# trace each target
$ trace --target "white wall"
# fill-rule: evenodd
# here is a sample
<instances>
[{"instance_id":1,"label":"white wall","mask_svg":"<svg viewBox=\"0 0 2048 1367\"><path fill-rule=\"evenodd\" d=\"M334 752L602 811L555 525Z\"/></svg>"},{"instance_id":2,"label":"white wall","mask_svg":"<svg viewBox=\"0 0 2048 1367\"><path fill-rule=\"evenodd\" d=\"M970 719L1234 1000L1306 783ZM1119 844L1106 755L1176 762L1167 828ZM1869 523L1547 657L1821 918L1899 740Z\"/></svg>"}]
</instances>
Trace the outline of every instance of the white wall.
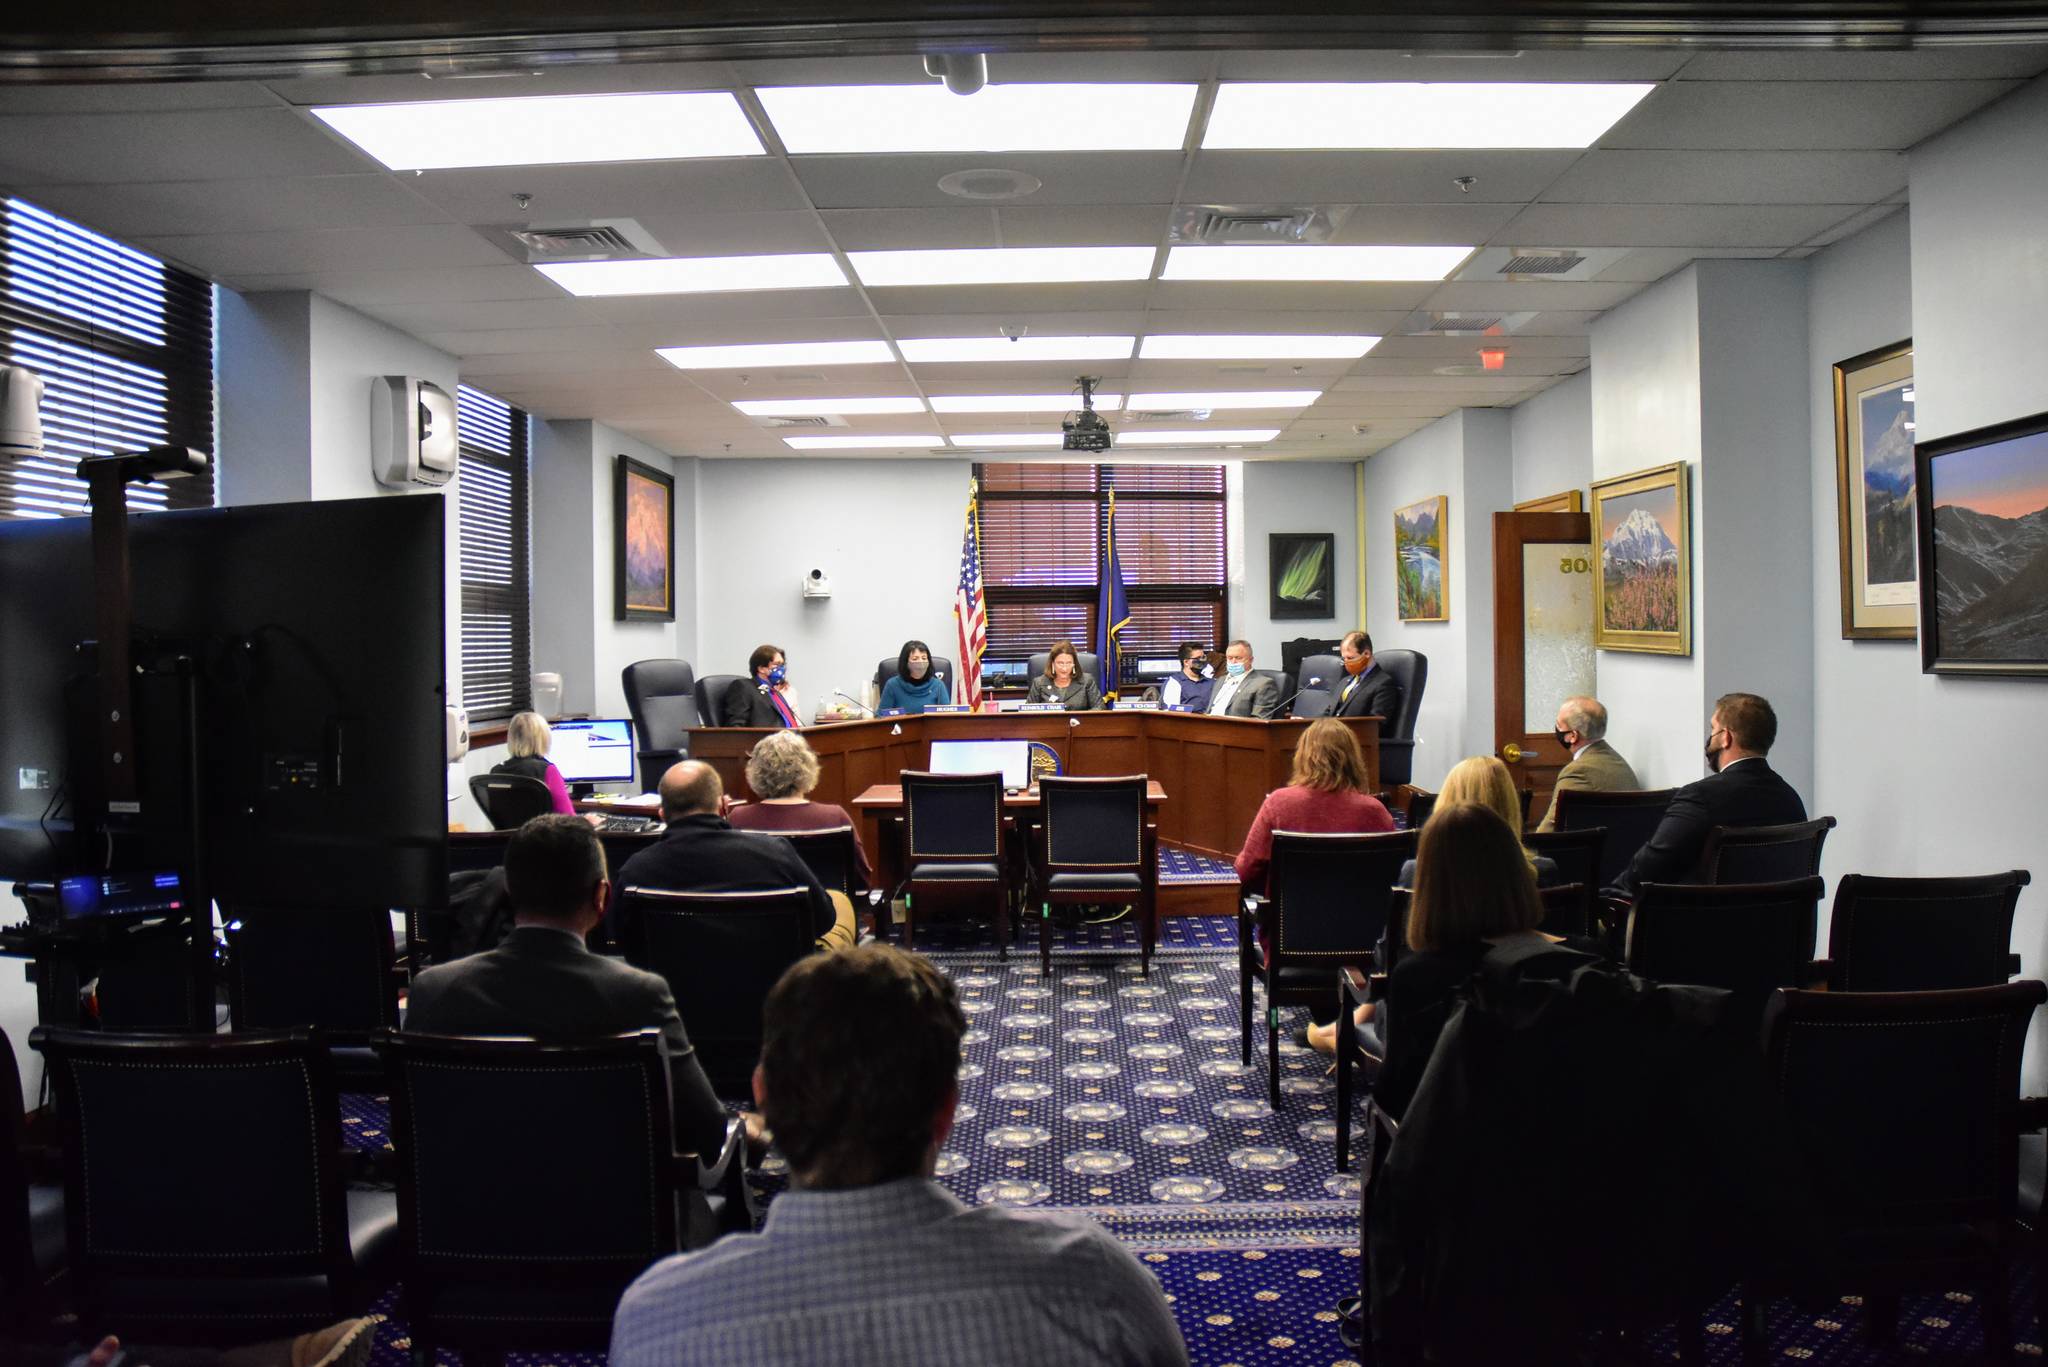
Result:
<instances>
[{"instance_id":1,"label":"white wall","mask_svg":"<svg viewBox=\"0 0 2048 1367\"><path fill-rule=\"evenodd\" d=\"M311 293L300 291L243 294L226 288L216 289L216 340L219 363L216 499L223 506L307 500L313 496L310 417L312 369Z\"/></svg>"},{"instance_id":2,"label":"white wall","mask_svg":"<svg viewBox=\"0 0 2048 1367\"><path fill-rule=\"evenodd\" d=\"M1362 626L1356 581L1355 468L1351 462L1304 462L1248 461L1241 466L1243 544L1240 561L1233 565L1227 606L1231 634L1251 643L1257 667L1280 669L1282 641L1298 638L1335 639ZM1333 533L1337 538L1332 618L1274 620L1270 614L1270 535L1277 532Z\"/></svg>"},{"instance_id":3,"label":"white wall","mask_svg":"<svg viewBox=\"0 0 2048 1367\"><path fill-rule=\"evenodd\" d=\"M1513 472L1513 502L1523 502L1575 489L1584 491L1592 478L1591 430L1592 422L1592 379L1590 369L1567 379L1509 410Z\"/></svg>"}]
</instances>

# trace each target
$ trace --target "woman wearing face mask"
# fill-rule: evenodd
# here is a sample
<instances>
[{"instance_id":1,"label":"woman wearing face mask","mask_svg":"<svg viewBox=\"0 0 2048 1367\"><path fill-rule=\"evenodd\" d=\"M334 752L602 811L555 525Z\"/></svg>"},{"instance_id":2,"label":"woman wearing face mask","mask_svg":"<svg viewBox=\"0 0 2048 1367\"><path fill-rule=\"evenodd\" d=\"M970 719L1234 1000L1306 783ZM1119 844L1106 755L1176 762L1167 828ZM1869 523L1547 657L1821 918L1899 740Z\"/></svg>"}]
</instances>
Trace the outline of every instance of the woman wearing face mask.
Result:
<instances>
[{"instance_id":1,"label":"woman wearing face mask","mask_svg":"<svg viewBox=\"0 0 2048 1367\"><path fill-rule=\"evenodd\" d=\"M933 674L929 647L923 641L911 640L904 644L899 655L896 676L885 681L877 710L899 710L913 714L920 713L930 706L951 703L950 682L939 679Z\"/></svg>"},{"instance_id":2,"label":"woman wearing face mask","mask_svg":"<svg viewBox=\"0 0 2048 1367\"><path fill-rule=\"evenodd\" d=\"M1052 646L1044 674L1033 680L1027 700L1031 703L1058 703L1065 711L1100 710L1104 704L1094 678L1079 671L1077 652L1070 641L1062 641Z\"/></svg>"},{"instance_id":3,"label":"woman wearing face mask","mask_svg":"<svg viewBox=\"0 0 2048 1367\"><path fill-rule=\"evenodd\" d=\"M749 660L749 677L734 680L723 696L723 726L780 729L801 727L794 691L788 685L785 652L772 645L761 645L751 654Z\"/></svg>"}]
</instances>

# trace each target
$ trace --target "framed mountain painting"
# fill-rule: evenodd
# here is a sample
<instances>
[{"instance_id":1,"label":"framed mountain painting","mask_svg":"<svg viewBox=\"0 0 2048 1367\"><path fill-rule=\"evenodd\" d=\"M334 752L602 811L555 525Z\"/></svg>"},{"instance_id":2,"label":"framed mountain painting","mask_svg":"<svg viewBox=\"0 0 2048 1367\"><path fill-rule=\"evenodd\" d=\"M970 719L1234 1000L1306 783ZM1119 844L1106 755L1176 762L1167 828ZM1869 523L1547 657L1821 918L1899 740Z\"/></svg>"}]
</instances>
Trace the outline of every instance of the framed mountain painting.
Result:
<instances>
[{"instance_id":1,"label":"framed mountain painting","mask_svg":"<svg viewBox=\"0 0 2048 1367\"><path fill-rule=\"evenodd\" d=\"M1690 655L1690 552L1687 464L1680 462L1596 482L1591 485L1593 540L1598 550L1595 568L1595 646L1603 649L1677 655Z\"/></svg>"},{"instance_id":2,"label":"framed mountain painting","mask_svg":"<svg viewBox=\"0 0 2048 1367\"><path fill-rule=\"evenodd\" d=\"M1446 575L1446 546L1447 496L1439 495L1395 510L1397 614L1402 621L1449 621Z\"/></svg>"},{"instance_id":3,"label":"framed mountain painting","mask_svg":"<svg viewBox=\"0 0 2048 1367\"><path fill-rule=\"evenodd\" d=\"M1916 493L1920 577L1920 642L1925 673L2048 677L2048 414L2040 414L1916 446Z\"/></svg>"},{"instance_id":4,"label":"framed mountain painting","mask_svg":"<svg viewBox=\"0 0 2048 1367\"><path fill-rule=\"evenodd\" d=\"M1845 639L1914 639L1918 619L1914 444L1915 397L1911 343L1907 340L1836 363L1833 368L1838 489L1842 634Z\"/></svg>"}]
</instances>

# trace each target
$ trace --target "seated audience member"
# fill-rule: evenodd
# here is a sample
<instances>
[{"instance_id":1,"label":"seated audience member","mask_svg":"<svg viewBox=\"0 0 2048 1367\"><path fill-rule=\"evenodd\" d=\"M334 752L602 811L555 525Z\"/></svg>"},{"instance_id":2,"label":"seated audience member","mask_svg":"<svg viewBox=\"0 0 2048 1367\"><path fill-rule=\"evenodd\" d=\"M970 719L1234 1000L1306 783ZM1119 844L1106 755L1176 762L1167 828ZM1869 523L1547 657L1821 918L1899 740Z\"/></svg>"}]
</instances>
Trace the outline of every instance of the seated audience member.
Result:
<instances>
[{"instance_id":1,"label":"seated audience member","mask_svg":"<svg viewBox=\"0 0 2048 1367\"><path fill-rule=\"evenodd\" d=\"M1097 710L1105 706L1095 678L1079 671L1077 652L1070 641L1062 641L1052 646L1044 673L1032 681L1026 703L1057 703L1066 711Z\"/></svg>"},{"instance_id":2,"label":"seated audience member","mask_svg":"<svg viewBox=\"0 0 2048 1367\"><path fill-rule=\"evenodd\" d=\"M1536 829L1545 833L1555 830L1557 811L1556 793L1568 789L1580 791L1625 791L1639 789L1638 779L1629 763L1604 739L1608 720L1606 708L1592 697L1577 696L1564 700L1555 719L1555 736L1571 757L1557 774L1551 804Z\"/></svg>"},{"instance_id":3,"label":"seated audience member","mask_svg":"<svg viewBox=\"0 0 2048 1367\"><path fill-rule=\"evenodd\" d=\"M843 954L810 958L791 967L765 1001L763 1050L753 1085L790 1167L790 1189L775 1199L760 1234L730 1234L709 1249L665 1259L641 1275L623 1296L613 1320L611 1367L839 1362L907 1367L1185 1364L1186 1350L1157 1281L1111 1235L1079 1215L967 1206L933 1179L935 1164L953 1126L965 1022L951 982L926 960L886 946L864 946Z\"/></svg>"},{"instance_id":4,"label":"seated audience member","mask_svg":"<svg viewBox=\"0 0 2048 1367\"><path fill-rule=\"evenodd\" d=\"M1234 863L1240 882L1257 892L1265 891L1274 831L1370 834L1394 830L1394 821L1384 805L1367 791L1368 775L1362 747L1350 728L1330 718L1310 722L1296 744L1289 784L1266 795Z\"/></svg>"},{"instance_id":5,"label":"seated audience member","mask_svg":"<svg viewBox=\"0 0 2048 1367\"><path fill-rule=\"evenodd\" d=\"M727 805L720 777L707 763L687 760L669 768L658 785L666 831L659 842L634 854L621 868L617 882L621 889L637 886L673 891L762 891L796 887L809 889L812 912L811 927L821 949L843 949L857 940L851 905L836 905L789 843L735 831L722 814ZM636 943L635 928L624 919L635 913L622 899L610 915L610 929L615 943L630 956Z\"/></svg>"},{"instance_id":6,"label":"seated audience member","mask_svg":"<svg viewBox=\"0 0 2048 1367\"><path fill-rule=\"evenodd\" d=\"M858 890L864 890L872 884L872 869L860 837L859 826L840 805L810 801L808 796L819 781L820 767L815 753L799 732L782 731L760 739L751 750L744 772L756 801L731 808L726 819L735 829L789 834L852 827ZM837 889L827 889L836 899L845 895Z\"/></svg>"},{"instance_id":7,"label":"seated audience member","mask_svg":"<svg viewBox=\"0 0 2048 1367\"><path fill-rule=\"evenodd\" d=\"M551 745L551 729L545 719L530 710L514 714L507 726L507 743L508 758L493 766L491 773L513 775L536 779L547 786L555 814L574 814L573 802L559 770L546 757Z\"/></svg>"},{"instance_id":8,"label":"seated audience member","mask_svg":"<svg viewBox=\"0 0 2048 1367\"><path fill-rule=\"evenodd\" d=\"M1271 719L1279 715L1281 704L1280 690L1271 678L1251 674L1253 653L1248 642L1241 639L1230 642L1225 651L1225 675L1215 683L1207 709L1208 714Z\"/></svg>"},{"instance_id":9,"label":"seated audience member","mask_svg":"<svg viewBox=\"0 0 2048 1367\"><path fill-rule=\"evenodd\" d=\"M761 645L751 654L749 660L749 678L735 680L727 687L722 701L724 724L729 727L777 728L796 728L801 726L794 694L787 680L786 660L783 650L772 645Z\"/></svg>"},{"instance_id":10,"label":"seated audience member","mask_svg":"<svg viewBox=\"0 0 2048 1367\"><path fill-rule=\"evenodd\" d=\"M1392 720L1400 710L1403 696L1400 684L1384 669L1375 664L1370 635L1362 631L1354 631L1347 634L1340 643L1340 655L1344 663L1346 679L1333 698L1329 715L1341 717L1376 716Z\"/></svg>"},{"instance_id":11,"label":"seated audience member","mask_svg":"<svg viewBox=\"0 0 2048 1367\"><path fill-rule=\"evenodd\" d=\"M933 675L930 648L922 641L912 640L905 643L900 653L895 677L885 680L877 710L899 710L912 714L922 713L928 706L949 704L952 700L951 682Z\"/></svg>"},{"instance_id":12,"label":"seated audience member","mask_svg":"<svg viewBox=\"0 0 2048 1367\"><path fill-rule=\"evenodd\" d=\"M1208 663L1207 648L1196 642L1183 642L1179 648L1180 669L1175 675L1165 680L1161 688L1161 700L1163 708L1199 713L1205 711L1215 685Z\"/></svg>"},{"instance_id":13,"label":"seated audience member","mask_svg":"<svg viewBox=\"0 0 2048 1367\"><path fill-rule=\"evenodd\" d=\"M579 819L552 814L530 820L510 837L504 860L505 879L516 910L514 928L499 947L422 971L412 984L404 1028L413 1032L447 1035L510 1035L567 1040L615 1035L650 1028L662 1030L667 1044L676 1145L714 1157L723 1143L726 1117L688 1038L666 980L588 949L584 937L602 920L613 897L602 846L593 828Z\"/></svg>"},{"instance_id":14,"label":"seated audience member","mask_svg":"<svg viewBox=\"0 0 2048 1367\"><path fill-rule=\"evenodd\" d=\"M1630 899L1644 882L1692 882L1708 833L1717 826L1740 827L1800 823L1808 818L1799 794L1769 766L1766 756L1776 737L1777 721L1769 701L1751 693L1731 693L1717 699L1704 752L1710 776L1679 789L1657 828L1624 871L1616 890Z\"/></svg>"}]
</instances>

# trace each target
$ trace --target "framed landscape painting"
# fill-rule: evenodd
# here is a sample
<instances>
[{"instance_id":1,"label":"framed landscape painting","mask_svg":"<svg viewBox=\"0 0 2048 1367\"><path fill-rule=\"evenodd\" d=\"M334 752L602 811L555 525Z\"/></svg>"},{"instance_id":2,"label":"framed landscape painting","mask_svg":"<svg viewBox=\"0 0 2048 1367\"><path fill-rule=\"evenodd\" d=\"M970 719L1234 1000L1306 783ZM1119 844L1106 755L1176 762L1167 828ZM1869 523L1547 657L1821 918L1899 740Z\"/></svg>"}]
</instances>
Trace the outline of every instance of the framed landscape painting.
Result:
<instances>
[{"instance_id":1,"label":"framed landscape painting","mask_svg":"<svg viewBox=\"0 0 2048 1367\"><path fill-rule=\"evenodd\" d=\"M1915 498L1913 357L1910 340L1859 355L1833 366L1837 464L1843 638L1912 640L1916 633L1918 610Z\"/></svg>"},{"instance_id":2,"label":"framed landscape painting","mask_svg":"<svg viewBox=\"0 0 2048 1367\"><path fill-rule=\"evenodd\" d=\"M616 456L614 545L615 581L615 620L675 620L675 589L673 519L674 485L671 475L622 454Z\"/></svg>"},{"instance_id":3,"label":"framed landscape painting","mask_svg":"<svg viewBox=\"0 0 2048 1367\"><path fill-rule=\"evenodd\" d=\"M2048 676L2048 413L1917 445L1915 470L1920 578L1919 609L1923 670L1939 674Z\"/></svg>"},{"instance_id":4,"label":"framed landscape painting","mask_svg":"<svg viewBox=\"0 0 2048 1367\"><path fill-rule=\"evenodd\" d=\"M1690 655L1690 580L1688 480L1684 461L1594 483L1592 487L1593 542L1598 549L1595 579L1595 646L1602 649L1680 655Z\"/></svg>"},{"instance_id":5,"label":"framed landscape painting","mask_svg":"<svg viewBox=\"0 0 2048 1367\"><path fill-rule=\"evenodd\" d=\"M1335 536L1327 533L1272 533L1269 537L1269 616L1275 619L1326 619L1335 617L1334 592Z\"/></svg>"},{"instance_id":6,"label":"framed landscape painting","mask_svg":"<svg viewBox=\"0 0 2048 1367\"><path fill-rule=\"evenodd\" d=\"M1396 576L1398 617L1405 621L1449 621L1445 550L1448 497L1440 495L1395 510Z\"/></svg>"}]
</instances>

